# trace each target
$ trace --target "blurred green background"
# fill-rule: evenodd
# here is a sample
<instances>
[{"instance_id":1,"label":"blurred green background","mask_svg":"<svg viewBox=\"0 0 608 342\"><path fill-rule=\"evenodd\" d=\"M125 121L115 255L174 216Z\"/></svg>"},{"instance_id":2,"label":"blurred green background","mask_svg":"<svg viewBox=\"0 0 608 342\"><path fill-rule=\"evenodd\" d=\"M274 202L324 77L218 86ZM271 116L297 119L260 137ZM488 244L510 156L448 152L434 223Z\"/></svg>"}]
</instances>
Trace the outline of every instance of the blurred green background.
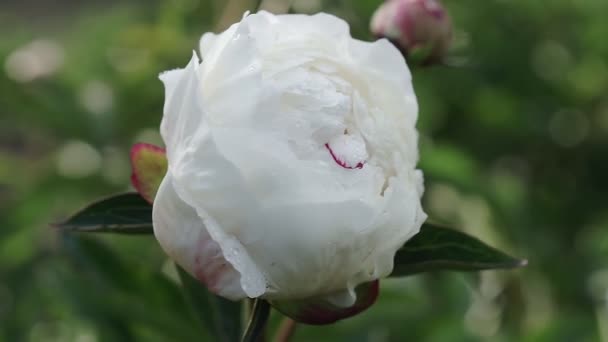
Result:
<instances>
[{"instance_id":1,"label":"blurred green background","mask_svg":"<svg viewBox=\"0 0 608 342\"><path fill-rule=\"evenodd\" d=\"M363 314L330 327L299 327L294 340L298 341L608 341L608 212L606 206L608 181L608 0L501 1L444 0L455 24L455 39L448 66L412 70L420 103L421 165L426 177L425 209L436 220L447 222L513 254L530 259L527 269L474 274L438 273L384 282L379 303ZM48 227L94 199L129 189L129 146L137 141L161 144L158 132L164 94L157 73L186 65L203 32L223 29L257 5L252 1L187 0L153 1L1 0L0 15L0 341L185 341L206 340L171 278L172 270L152 237L65 237ZM331 12L350 22L354 37L371 40L367 23L381 0L293 0L265 0L262 6L275 12Z\"/></svg>"}]
</instances>

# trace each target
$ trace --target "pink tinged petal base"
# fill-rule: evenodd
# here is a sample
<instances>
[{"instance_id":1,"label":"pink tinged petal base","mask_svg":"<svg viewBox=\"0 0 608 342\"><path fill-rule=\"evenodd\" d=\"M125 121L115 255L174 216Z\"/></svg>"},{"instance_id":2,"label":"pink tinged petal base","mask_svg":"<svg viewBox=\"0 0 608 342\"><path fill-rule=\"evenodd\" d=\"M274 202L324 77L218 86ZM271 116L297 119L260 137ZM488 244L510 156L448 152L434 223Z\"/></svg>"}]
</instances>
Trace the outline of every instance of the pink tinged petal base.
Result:
<instances>
[{"instance_id":1,"label":"pink tinged petal base","mask_svg":"<svg viewBox=\"0 0 608 342\"><path fill-rule=\"evenodd\" d=\"M162 180L167 171L167 161L165 149L157 146L145 143L137 143L131 148L130 157L132 169L131 182L140 195L150 203L153 203L155 197Z\"/></svg>"},{"instance_id":2,"label":"pink tinged petal base","mask_svg":"<svg viewBox=\"0 0 608 342\"><path fill-rule=\"evenodd\" d=\"M201 219L193 208L181 200L175 191L170 171L163 180L159 189L158 194L153 206L153 215L154 233L156 238L163 249L172 259L194 277L206 285L211 292L232 300L244 299L246 296L240 285L240 275L225 258L218 243L212 239Z\"/></svg>"},{"instance_id":3,"label":"pink tinged petal base","mask_svg":"<svg viewBox=\"0 0 608 342\"><path fill-rule=\"evenodd\" d=\"M205 284L210 291L214 293L222 293L225 280L224 277L227 274L236 272L233 268L224 258L218 244L207 234L200 234L194 258L193 272L196 279Z\"/></svg>"},{"instance_id":4,"label":"pink tinged petal base","mask_svg":"<svg viewBox=\"0 0 608 342\"><path fill-rule=\"evenodd\" d=\"M312 299L287 301L270 301L274 308L285 315L300 323L315 325L325 325L334 323L340 320L354 316L364 311L373 305L377 299L379 294L379 280L359 285L355 290L356 300L352 306L346 307L341 307L337 306L324 297Z\"/></svg>"}]
</instances>

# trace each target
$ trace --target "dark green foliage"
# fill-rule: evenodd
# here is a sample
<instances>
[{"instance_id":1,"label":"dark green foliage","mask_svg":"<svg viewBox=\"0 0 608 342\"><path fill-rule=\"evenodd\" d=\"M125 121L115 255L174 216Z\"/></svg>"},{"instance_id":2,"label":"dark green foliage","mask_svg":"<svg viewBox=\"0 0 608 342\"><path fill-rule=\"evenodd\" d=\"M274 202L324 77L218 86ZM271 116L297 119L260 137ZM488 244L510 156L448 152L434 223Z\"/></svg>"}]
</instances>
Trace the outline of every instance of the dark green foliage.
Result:
<instances>
[{"instance_id":1,"label":"dark green foliage","mask_svg":"<svg viewBox=\"0 0 608 342\"><path fill-rule=\"evenodd\" d=\"M66 221L55 226L59 229L67 231L100 233L107 232L125 234L153 234L152 223L152 206L137 193L127 193L113 196L98 201L88 206Z\"/></svg>"},{"instance_id":2,"label":"dark green foliage","mask_svg":"<svg viewBox=\"0 0 608 342\"><path fill-rule=\"evenodd\" d=\"M242 303L228 300L212 294L197 280L192 277L180 267L178 267L179 276L182 283L184 296L189 305L198 317L202 326L205 326L210 335L212 335L216 341L227 342L239 341L241 337L242 326L241 322L242 318Z\"/></svg>"},{"instance_id":3,"label":"dark green foliage","mask_svg":"<svg viewBox=\"0 0 608 342\"><path fill-rule=\"evenodd\" d=\"M445 270L472 271L519 267L525 265L525 261L514 258L498 250L487 245L475 238L455 230L429 224L424 224L420 232L407 242L396 254L394 270L391 276L405 276L428 271Z\"/></svg>"}]
</instances>

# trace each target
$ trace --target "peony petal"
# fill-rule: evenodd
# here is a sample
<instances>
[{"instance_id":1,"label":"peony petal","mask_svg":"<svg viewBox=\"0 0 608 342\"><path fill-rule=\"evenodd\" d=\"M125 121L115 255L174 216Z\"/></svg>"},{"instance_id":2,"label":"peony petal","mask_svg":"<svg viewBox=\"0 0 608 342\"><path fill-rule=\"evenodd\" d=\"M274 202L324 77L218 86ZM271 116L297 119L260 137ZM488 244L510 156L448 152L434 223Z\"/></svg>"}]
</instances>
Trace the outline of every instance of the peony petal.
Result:
<instances>
[{"instance_id":1,"label":"peony petal","mask_svg":"<svg viewBox=\"0 0 608 342\"><path fill-rule=\"evenodd\" d=\"M196 209L197 213L203 220L212 238L217 242L225 257L241 275L241 286L246 294L252 298L262 296L266 291L267 284L265 278L241 242L248 239L248 234L256 231L247 231L246 221L251 217L255 216L257 205L250 194L239 170L217 150L212 133L204 128L199 130L190 147L183 153L180 164L173 169L174 175L174 184L179 197ZM222 218L221 225L216 220L217 216Z\"/></svg>"},{"instance_id":2,"label":"peony petal","mask_svg":"<svg viewBox=\"0 0 608 342\"><path fill-rule=\"evenodd\" d=\"M167 160L164 148L153 145L144 143L137 143L132 147L130 155L132 170L131 182L141 196L150 203L153 203L156 193L167 170Z\"/></svg>"},{"instance_id":3,"label":"peony petal","mask_svg":"<svg viewBox=\"0 0 608 342\"><path fill-rule=\"evenodd\" d=\"M165 100L163 108L163 112L166 113L169 107L167 106L171 103L171 99L174 95L178 84L181 79L182 79L184 71L183 69L176 69L163 72L159 75L159 79L163 82L164 86L165 94Z\"/></svg>"},{"instance_id":4,"label":"peony petal","mask_svg":"<svg viewBox=\"0 0 608 342\"><path fill-rule=\"evenodd\" d=\"M359 75L362 85L360 94L355 95L354 114L364 137L375 151L376 162L382 164L385 169L401 170L414 168L418 160L418 151L417 146L418 134L415 128L415 124L418 114L418 105L411 81L411 74L402 56L396 48L386 40L382 39L372 43L355 40L350 41L350 54L355 68L360 71ZM379 92L377 84L385 84ZM392 167L387 162L393 163Z\"/></svg>"},{"instance_id":5,"label":"peony petal","mask_svg":"<svg viewBox=\"0 0 608 342\"><path fill-rule=\"evenodd\" d=\"M324 325L333 323L339 320L345 319L356 315L366 310L374 304L379 294L379 280L375 281L358 286L355 291L356 295L356 301L352 304L348 306L344 306L336 305L334 298L345 295L340 292L330 295L311 299L283 301L271 301L273 307L282 313L298 322L313 325Z\"/></svg>"},{"instance_id":6,"label":"peony petal","mask_svg":"<svg viewBox=\"0 0 608 342\"><path fill-rule=\"evenodd\" d=\"M214 38L202 38L203 46L201 51L206 52L207 40L212 47L212 53L205 53L200 72L201 86L205 91L200 93L206 114L216 122L226 124L236 121L241 121L252 113L256 111L261 92L261 62L258 57L258 52L254 41L250 35L249 26L245 18L241 23L233 25L229 30Z\"/></svg>"},{"instance_id":7,"label":"peony petal","mask_svg":"<svg viewBox=\"0 0 608 342\"><path fill-rule=\"evenodd\" d=\"M325 39L329 39L334 41L341 40L345 41L350 38L348 23L342 19L326 13L319 13L312 15L297 14L287 15L280 15L276 16L282 24L283 28L282 34L286 36L299 37L308 36L312 33L320 34Z\"/></svg>"},{"instance_id":8,"label":"peony petal","mask_svg":"<svg viewBox=\"0 0 608 342\"><path fill-rule=\"evenodd\" d=\"M167 156L170 165L179 161L181 153L185 150L187 143L191 138L195 131L199 127L203 112L199 103L200 89L198 76L199 62L198 58L194 52L192 58L186 68L172 71L161 74L160 79L164 82L166 97L163 116L160 129L167 151Z\"/></svg>"},{"instance_id":9,"label":"peony petal","mask_svg":"<svg viewBox=\"0 0 608 342\"><path fill-rule=\"evenodd\" d=\"M207 286L210 291L227 298L235 300L241 299L246 296L240 285L240 275L224 257L219 246L210 236L202 221L197 215L195 210L182 201L175 191L171 174L169 173L163 179L153 206L153 217L154 233L162 248L168 255L188 272Z\"/></svg>"},{"instance_id":10,"label":"peony petal","mask_svg":"<svg viewBox=\"0 0 608 342\"><path fill-rule=\"evenodd\" d=\"M225 258L241 275L241 286L245 293L252 298L261 296L266 291L266 280L241 244L239 238L246 239L246 233L241 232L239 222L247 217L247 211L234 215L234 208L248 208L250 212L255 212L255 204L247 194L246 187L239 171L217 151L209 127L208 120L222 120L218 113L213 113L213 109L224 108L231 114L239 115L239 101L235 101L232 93L214 97L213 101L205 102L205 111L202 105L204 99L199 72L198 58L194 55L191 61L183 71L178 80L167 82L166 87L175 87L171 96L161 124L161 133L166 145L173 186L181 199L195 209L204 222L211 238L217 242ZM243 89L237 87L240 82L232 81L239 91L239 95L246 97L249 89L258 89L258 86L243 82ZM236 64L240 57L236 56L241 51L228 49L234 56L230 56ZM248 44L238 39L234 39L229 44ZM222 227L215 221L214 217L222 217ZM245 103L242 110L254 110ZM208 215L208 211L215 208L215 216ZM224 230L224 227L236 227L236 231ZM217 105L218 101L232 104ZM214 73L222 71L214 69Z\"/></svg>"},{"instance_id":11,"label":"peony petal","mask_svg":"<svg viewBox=\"0 0 608 342\"><path fill-rule=\"evenodd\" d=\"M353 185L334 192L327 184L347 181L354 172L337 167L328 155L326 168L316 162L307 167L300 162L302 169L293 167L297 158L282 148L282 144L273 143L272 135L245 129L229 128L200 130L182 161L175 173L177 192L204 218L211 235L220 245L226 257L243 276L242 285L248 295L273 299L303 297L347 287L351 289L359 284L388 275L392 269L394 253L403 243L417 232L422 222L418 222L419 196L414 178L392 178L382 198L380 195L382 182L368 189L365 176L372 167L360 169L361 178L353 178ZM314 275L305 282L301 281L301 274ZM417 204L403 208L403 203ZM275 146L271 150L263 146ZM319 173L327 168L327 173Z\"/></svg>"},{"instance_id":12,"label":"peony petal","mask_svg":"<svg viewBox=\"0 0 608 342\"><path fill-rule=\"evenodd\" d=\"M419 203L419 196L414 186L410 187L404 186L394 179L387 188L384 201L380 200L378 208L370 204L355 200L331 203L321 201L314 203L275 204L262 210L247 222L249 229L257 228L262 231L263 239L246 244L247 249L260 268L266 270L270 288L266 296L271 299L293 298L312 295L342 288L351 289L362 283L387 276L392 270L395 251L406 241L419 231L420 226L426 217L419 204L404 207L404 203ZM302 275L306 275L306 281L302 281Z\"/></svg>"},{"instance_id":13,"label":"peony petal","mask_svg":"<svg viewBox=\"0 0 608 342\"><path fill-rule=\"evenodd\" d=\"M411 80L412 76L402 55L397 48L386 39L382 39L372 42L367 42L353 39L349 43L349 49L353 60L356 64L365 65L364 71L371 74L375 73L385 79L393 81L398 83L405 87L411 87Z\"/></svg>"},{"instance_id":14,"label":"peony petal","mask_svg":"<svg viewBox=\"0 0 608 342\"><path fill-rule=\"evenodd\" d=\"M355 66L361 66L356 69L361 71L363 76L368 84L374 85L380 83L389 82L394 86L383 88L383 92L375 92L373 97L378 97L382 101L379 108L386 108L386 104L391 106L387 108L396 108L398 113L404 113L410 117L408 119L416 121L418 110L417 100L414 93L412 83L412 76L402 55L395 46L385 39L381 39L371 43L352 39L349 44L350 55Z\"/></svg>"}]
</instances>

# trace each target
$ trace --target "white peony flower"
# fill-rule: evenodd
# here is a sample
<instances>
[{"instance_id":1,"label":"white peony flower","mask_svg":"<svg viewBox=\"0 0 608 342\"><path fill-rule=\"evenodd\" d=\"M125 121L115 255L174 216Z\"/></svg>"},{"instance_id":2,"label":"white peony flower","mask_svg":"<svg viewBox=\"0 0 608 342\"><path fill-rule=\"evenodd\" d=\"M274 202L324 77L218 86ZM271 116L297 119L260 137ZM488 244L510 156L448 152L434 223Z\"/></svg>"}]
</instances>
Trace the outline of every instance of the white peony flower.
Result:
<instances>
[{"instance_id":1,"label":"white peony flower","mask_svg":"<svg viewBox=\"0 0 608 342\"><path fill-rule=\"evenodd\" d=\"M201 63L195 54L186 68L163 73L160 77L165 84L166 96L161 131L167 149L168 169L154 202L153 217L155 235L167 254L215 293L230 299L263 297L272 301L322 298L343 308L355 304L357 285L385 277L392 271L395 252L418 231L426 216L419 201L423 190L421 171L415 170L418 157L416 122L418 109L409 71L399 51L385 39L370 43L351 39L347 23L331 15L277 15L261 12L246 17L221 34L205 33L200 42Z\"/></svg>"}]
</instances>

